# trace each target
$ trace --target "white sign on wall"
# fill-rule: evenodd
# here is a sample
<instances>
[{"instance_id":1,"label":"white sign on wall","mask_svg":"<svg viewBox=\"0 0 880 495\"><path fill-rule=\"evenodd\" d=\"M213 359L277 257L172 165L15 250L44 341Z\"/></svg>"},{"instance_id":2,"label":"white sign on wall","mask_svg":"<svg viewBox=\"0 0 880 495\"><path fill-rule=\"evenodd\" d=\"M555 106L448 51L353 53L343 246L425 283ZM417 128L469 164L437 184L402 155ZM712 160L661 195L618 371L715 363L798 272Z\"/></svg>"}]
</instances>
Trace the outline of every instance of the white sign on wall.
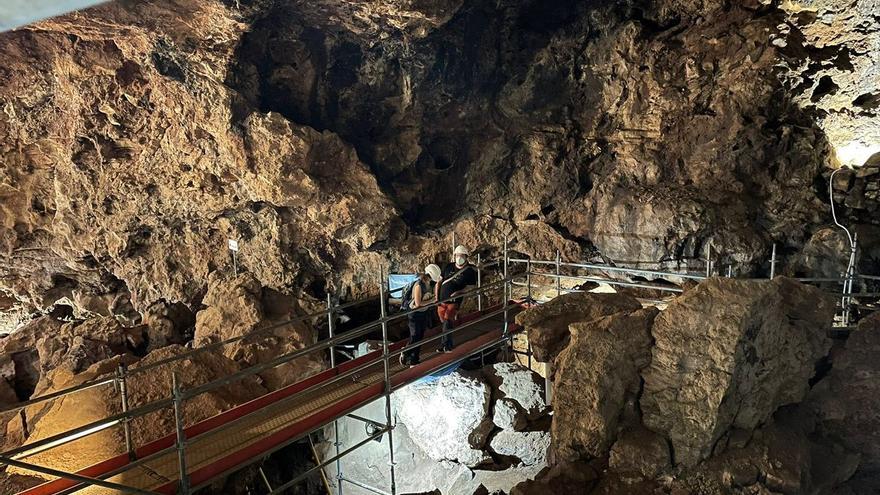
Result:
<instances>
[{"instance_id":1,"label":"white sign on wall","mask_svg":"<svg viewBox=\"0 0 880 495\"><path fill-rule=\"evenodd\" d=\"M232 251L237 252L239 249L238 240L228 239L228 249Z\"/></svg>"}]
</instances>

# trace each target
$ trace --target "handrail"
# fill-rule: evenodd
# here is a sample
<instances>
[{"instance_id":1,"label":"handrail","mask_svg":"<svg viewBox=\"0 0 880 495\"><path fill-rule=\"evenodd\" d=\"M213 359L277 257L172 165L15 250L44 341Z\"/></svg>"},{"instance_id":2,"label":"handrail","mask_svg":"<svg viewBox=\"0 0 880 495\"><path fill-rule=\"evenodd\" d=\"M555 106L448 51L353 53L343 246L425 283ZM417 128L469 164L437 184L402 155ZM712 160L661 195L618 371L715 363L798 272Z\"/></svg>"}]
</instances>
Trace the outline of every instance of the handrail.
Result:
<instances>
[{"instance_id":1,"label":"handrail","mask_svg":"<svg viewBox=\"0 0 880 495\"><path fill-rule=\"evenodd\" d=\"M227 376L184 391L181 395L181 400L186 400L244 378L281 365L303 356L367 334L369 330L383 323L407 316L419 310L409 310L367 323L353 330L319 342L311 346L286 354L268 362L254 365ZM135 409L100 420L30 443L0 454L4 456L23 458L98 432L115 425L124 419L132 419L172 405L174 400L164 399L151 402ZM481 293L507 282L506 278L475 289L469 290L455 296L422 307L426 309L447 302L476 293ZM375 365L378 361L369 363ZM466 328L466 324L459 328Z\"/></svg>"},{"instance_id":2,"label":"handrail","mask_svg":"<svg viewBox=\"0 0 880 495\"><path fill-rule=\"evenodd\" d=\"M296 323L326 316L332 312L336 312L378 298L378 295L352 301L313 313L293 318L264 327L259 328L249 333L224 340L204 345L179 354L144 365L132 367L126 370L126 376L142 373L170 363L185 359L193 355L202 353L219 348L238 341L268 333L279 328ZM41 396L5 406L0 408L0 413L15 411L37 404L62 397L73 393L116 382L116 376L86 382ZM501 260L493 260L476 266L479 270L499 264ZM403 290L403 288L399 288L387 292L391 294ZM377 320L376 324L381 324L381 320Z\"/></svg>"},{"instance_id":3,"label":"handrail","mask_svg":"<svg viewBox=\"0 0 880 495\"><path fill-rule=\"evenodd\" d=\"M173 401L169 398L154 401L127 412L121 413L77 427L37 441L23 445L14 449L1 453L0 456L20 458L25 458L49 449L93 434L118 424L122 419L139 417L172 405Z\"/></svg>"},{"instance_id":4,"label":"handrail","mask_svg":"<svg viewBox=\"0 0 880 495\"><path fill-rule=\"evenodd\" d=\"M157 492L148 491L107 481L102 479L84 476L74 473L70 473L42 466L40 466L11 459L0 456L0 464L6 464L23 469L61 478L65 478L82 483L94 485L118 491L124 493L131 493L141 495L158 495Z\"/></svg>"},{"instance_id":5,"label":"handrail","mask_svg":"<svg viewBox=\"0 0 880 495\"><path fill-rule=\"evenodd\" d=\"M619 272L630 274L645 274L654 276L669 277L674 277L698 280L707 278L702 275L695 275L687 273L663 272L663 271L639 269L613 266L582 263L564 262L559 262L560 267L561 266ZM525 263L551 265L557 265L556 261L550 260L533 260L522 258L510 258L508 261L512 263Z\"/></svg>"}]
</instances>

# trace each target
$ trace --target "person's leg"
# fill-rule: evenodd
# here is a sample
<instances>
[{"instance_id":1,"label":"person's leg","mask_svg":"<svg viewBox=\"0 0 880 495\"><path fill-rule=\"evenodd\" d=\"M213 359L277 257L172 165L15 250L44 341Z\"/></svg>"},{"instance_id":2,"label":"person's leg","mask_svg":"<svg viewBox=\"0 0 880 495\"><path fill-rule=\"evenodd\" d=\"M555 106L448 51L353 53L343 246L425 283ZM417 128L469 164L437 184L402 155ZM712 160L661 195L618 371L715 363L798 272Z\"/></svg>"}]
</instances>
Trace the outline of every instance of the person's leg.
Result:
<instances>
[{"instance_id":1,"label":"person's leg","mask_svg":"<svg viewBox=\"0 0 880 495\"><path fill-rule=\"evenodd\" d=\"M410 337L409 344L416 342L416 337L418 330L417 318L415 317L415 313L408 315L408 326ZM401 354L401 358L400 362L405 365L413 362L414 350L411 349Z\"/></svg>"},{"instance_id":2,"label":"person's leg","mask_svg":"<svg viewBox=\"0 0 880 495\"><path fill-rule=\"evenodd\" d=\"M444 333L448 331L451 327L450 322L448 315L449 308L452 307L447 303L441 303L438 307L438 314L441 324L441 332ZM440 339L440 343L438 351L442 352L446 348L446 344L448 336L445 336Z\"/></svg>"},{"instance_id":3,"label":"person's leg","mask_svg":"<svg viewBox=\"0 0 880 495\"><path fill-rule=\"evenodd\" d=\"M455 327L455 322L457 315L458 306L454 304L448 304L446 312L446 322L444 322L444 332L453 330ZM442 348L447 351L451 351L454 347L452 334L447 334L443 340Z\"/></svg>"},{"instance_id":4,"label":"person's leg","mask_svg":"<svg viewBox=\"0 0 880 495\"><path fill-rule=\"evenodd\" d=\"M416 324L414 332L411 332L411 339L410 344L419 342L423 339L427 324L427 312L417 313L414 320ZM420 361L420 355L421 345L412 349L410 361L411 364L418 364Z\"/></svg>"}]
</instances>

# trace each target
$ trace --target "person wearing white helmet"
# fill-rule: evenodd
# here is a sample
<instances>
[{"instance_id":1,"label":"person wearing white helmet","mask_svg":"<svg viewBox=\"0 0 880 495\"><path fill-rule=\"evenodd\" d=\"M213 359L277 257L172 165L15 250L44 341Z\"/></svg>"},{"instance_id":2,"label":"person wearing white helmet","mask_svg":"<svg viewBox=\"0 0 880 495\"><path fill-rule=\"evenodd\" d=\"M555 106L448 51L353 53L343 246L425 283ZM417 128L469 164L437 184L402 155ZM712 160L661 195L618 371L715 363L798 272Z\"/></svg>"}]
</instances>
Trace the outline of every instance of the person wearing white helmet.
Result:
<instances>
[{"instance_id":1,"label":"person wearing white helmet","mask_svg":"<svg viewBox=\"0 0 880 495\"><path fill-rule=\"evenodd\" d=\"M435 292L431 285L439 282L441 274L441 268L435 264L428 264L420 277L408 287L402 298L402 311L409 311L408 318L408 324L410 335L409 345L413 344L422 340L428 323L428 315L426 306L434 302ZM401 364L411 366L419 364L420 360L420 347L416 347L401 354L400 359Z\"/></svg>"},{"instance_id":2,"label":"person wearing white helmet","mask_svg":"<svg viewBox=\"0 0 880 495\"><path fill-rule=\"evenodd\" d=\"M454 250L454 261L446 265L441 273L441 280L436 287L436 296L438 301L443 301L438 307L438 314L443 325L443 333L447 332L453 329L463 297L455 297L468 287L477 284L477 272L475 267L467 261L471 252L463 246L459 245ZM451 352L454 344L450 333L443 338L439 352Z\"/></svg>"}]
</instances>

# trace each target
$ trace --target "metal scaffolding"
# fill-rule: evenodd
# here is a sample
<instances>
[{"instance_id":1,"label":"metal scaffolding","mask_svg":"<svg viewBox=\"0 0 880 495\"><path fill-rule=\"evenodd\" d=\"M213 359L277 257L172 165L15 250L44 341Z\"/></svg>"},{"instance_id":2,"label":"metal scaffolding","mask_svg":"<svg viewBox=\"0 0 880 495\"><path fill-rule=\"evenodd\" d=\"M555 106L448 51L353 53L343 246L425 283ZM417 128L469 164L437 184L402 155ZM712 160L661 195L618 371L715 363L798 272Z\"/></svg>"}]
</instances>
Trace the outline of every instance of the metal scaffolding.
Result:
<instances>
[{"instance_id":1,"label":"metal scaffolding","mask_svg":"<svg viewBox=\"0 0 880 495\"><path fill-rule=\"evenodd\" d=\"M636 277L652 279L700 281L708 277L701 274L629 268L607 265L563 261L558 250L553 260L510 257L506 237L501 259L482 264L482 256L477 256L477 286L454 297L475 297L478 310L467 322L417 342L391 346L388 323L408 316L412 311L388 314L387 297L394 292L387 289L384 269L378 269L379 319L338 334L334 316L344 309L363 302L357 301L334 305L328 294L325 310L264 328L248 334L194 349L150 364L128 368L120 366L114 374L0 409L0 413L19 410L27 432L25 408L111 384L119 396L121 413L29 443L0 454L0 463L56 477L59 490L38 493L67 493L91 485L128 493L160 493L107 480L127 466L141 465L176 450L177 479L170 491L186 494L205 486L209 480L192 479L187 454L202 433L190 434L184 422L183 405L195 397L310 354L329 352L330 367L339 374L293 391L284 401L301 397L343 380L355 379L372 367L381 365L381 391L379 398L384 399L384 421L375 421L352 414L354 409L338 412L306 434L333 423L335 456L318 462L316 467L269 491L278 494L331 464L336 466L336 495L343 495L345 483L379 494L397 495L393 437L394 426L390 395L407 383L392 381L392 363L403 353L500 316L503 329L497 339L491 339L424 371L429 374L498 347L527 357L530 369L533 363L531 346L524 352L513 348L513 334L517 329L511 320L511 309L541 303L533 299L536 288L549 288L556 296L580 290L563 287L561 281L601 283L616 286L652 289L675 295L683 291L680 287L631 280ZM328 337L308 347L287 353L274 359L188 389L181 388L176 372L172 374L172 386L168 397L132 408L128 395L130 378L246 338L269 333L283 325L327 318ZM96 475L67 472L23 461L28 457L116 426L122 427L125 440L126 459L114 469ZM341 459L356 449L387 433L388 446L389 492L343 475ZM133 419L164 409L174 412L175 428L172 438L155 451L148 452L134 444L130 424ZM335 355L343 343L364 338L378 330L382 332L381 353L369 359L370 354L354 360L343 372ZM841 310L845 323L849 323L848 303L860 294L853 294L853 282L858 279L878 281L880 277L857 275L854 267L856 254L854 245L846 272L842 278L803 278L798 280L810 283L842 283ZM347 416L374 425L366 439L345 450L341 449L338 419ZM214 433L230 428L250 414L246 412L209 430ZM239 468L305 436L301 435L273 446L271 450L234 467ZM500 266L500 279L483 284L485 269ZM513 301L513 287L525 287L525 301ZM498 304L489 304L488 294L499 289L502 293ZM774 247L770 263L772 277L776 275L777 255ZM553 283L536 285L535 278L549 278ZM706 273L712 275L712 261L708 256ZM454 298L425 305L433 308ZM521 266L525 269L513 274L512 266ZM563 268L577 273L565 275ZM630 280L620 280L614 276L626 276Z\"/></svg>"}]
</instances>

